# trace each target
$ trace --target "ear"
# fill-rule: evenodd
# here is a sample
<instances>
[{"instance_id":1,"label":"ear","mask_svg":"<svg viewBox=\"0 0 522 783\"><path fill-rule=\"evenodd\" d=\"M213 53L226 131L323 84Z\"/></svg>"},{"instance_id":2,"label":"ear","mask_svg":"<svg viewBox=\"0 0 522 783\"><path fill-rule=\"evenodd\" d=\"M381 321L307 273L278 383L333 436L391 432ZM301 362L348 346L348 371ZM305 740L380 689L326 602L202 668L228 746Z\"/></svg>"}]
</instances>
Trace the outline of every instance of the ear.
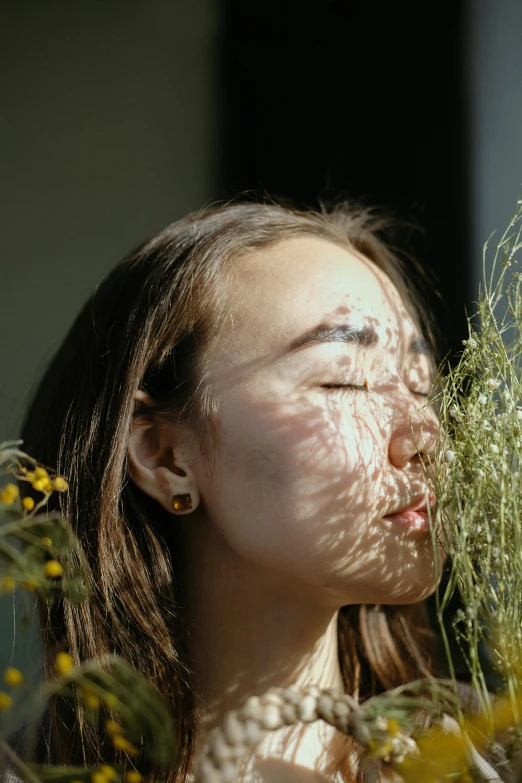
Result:
<instances>
[{"instance_id":1,"label":"ear","mask_svg":"<svg viewBox=\"0 0 522 783\"><path fill-rule=\"evenodd\" d=\"M192 468L194 457L194 437L186 425L165 422L155 416L135 418L129 435L127 453L131 480L144 492L154 499L166 510L177 515L190 513L196 509L200 502L200 495L195 473ZM192 506L190 510L174 512L172 501L176 494L191 494ZM140 389L135 396L136 402L141 405L150 401L150 397Z\"/></svg>"}]
</instances>

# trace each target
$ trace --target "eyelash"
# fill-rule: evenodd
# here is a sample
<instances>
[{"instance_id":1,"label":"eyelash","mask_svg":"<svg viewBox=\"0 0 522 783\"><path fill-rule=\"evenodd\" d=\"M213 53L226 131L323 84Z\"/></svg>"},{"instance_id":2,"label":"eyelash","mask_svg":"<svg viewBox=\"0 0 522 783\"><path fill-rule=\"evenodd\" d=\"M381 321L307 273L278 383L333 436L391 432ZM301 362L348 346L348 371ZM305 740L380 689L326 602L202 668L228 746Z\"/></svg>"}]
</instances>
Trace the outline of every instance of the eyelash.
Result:
<instances>
[{"instance_id":1,"label":"eyelash","mask_svg":"<svg viewBox=\"0 0 522 783\"><path fill-rule=\"evenodd\" d=\"M333 390L345 388L362 391L369 392L368 386L362 386L354 384L331 383L329 384L323 384L322 388ZM426 393L423 393L412 390L410 390L412 394L426 398L428 398L430 395Z\"/></svg>"},{"instance_id":2,"label":"eyelash","mask_svg":"<svg viewBox=\"0 0 522 783\"><path fill-rule=\"evenodd\" d=\"M354 384L330 383L328 384L323 384L321 388L336 390L334 389L348 388L367 392L369 391L368 387Z\"/></svg>"}]
</instances>

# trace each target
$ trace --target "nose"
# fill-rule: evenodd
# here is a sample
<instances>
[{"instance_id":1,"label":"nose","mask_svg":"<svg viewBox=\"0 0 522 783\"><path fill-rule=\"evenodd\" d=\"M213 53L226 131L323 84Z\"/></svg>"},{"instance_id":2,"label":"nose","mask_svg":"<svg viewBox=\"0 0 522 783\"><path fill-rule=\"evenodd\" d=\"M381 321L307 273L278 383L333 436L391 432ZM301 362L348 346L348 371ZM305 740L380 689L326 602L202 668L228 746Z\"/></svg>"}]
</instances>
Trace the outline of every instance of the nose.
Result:
<instances>
[{"instance_id":1,"label":"nose","mask_svg":"<svg viewBox=\"0 0 522 783\"><path fill-rule=\"evenodd\" d=\"M389 461L395 468L404 469L411 461L422 461L434 453L440 427L437 415L430 406L421 403L408 392L396 401L397 407L396 414L393 419L393 427L389 444Z\"/></svg>"}]
</instances>

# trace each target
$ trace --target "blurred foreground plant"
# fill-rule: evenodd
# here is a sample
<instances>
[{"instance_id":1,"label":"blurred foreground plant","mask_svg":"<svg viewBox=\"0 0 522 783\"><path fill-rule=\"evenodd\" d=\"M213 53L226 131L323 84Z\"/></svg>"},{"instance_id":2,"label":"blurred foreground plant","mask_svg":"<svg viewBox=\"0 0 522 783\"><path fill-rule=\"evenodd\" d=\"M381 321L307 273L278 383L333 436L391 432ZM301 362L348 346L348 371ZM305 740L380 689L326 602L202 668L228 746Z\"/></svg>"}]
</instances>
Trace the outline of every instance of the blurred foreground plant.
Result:
<instances>
[{"instance_id":1,"label":"blurred foreground plant","mask_svg":"<svg viewBox=\"0 0 522 783\"><path fill-rule=\"evenodd\" d=\"M168 707L156 691L121 658L109 655L100 660L83 662L77 666L67 651L56 654L54 675L36 692L27 683L23 673L12 666L3 672L4 687L0 692L0 778L7 763L30 783L42 781L100 783L123 780L127 783L140 783L142 776L137 767L144 769L171 767L175 761L175 736ZM58 513L44 510L52 492L67 492L67 480L41 465L19 448L21 441L0 443L0 472L12 479L0 488L0 592L12 592L18 587L48 603L62 598L75 603L83 601L90 591L90 576L88 564L77 539L69 525ZM49 699L57 697L81 702L85 721L101 735L102 744L110 755L112 762L80 767L52 766L25 762L7 740L14 727L11 717L15 706L19 706L28 728L26 745L36 738L30 726L44 711ZM31 489L32 493L22 497L19 487Z\"/></svg>"},{"instance_id":2,"label":"blurred foreground plant","mask_svg":"<svg viewBox=\"0 0 522 783\"><path fill-rule=\"evenodd\" d=\"M64 597L74 602L79 602L86 596L88 589L88 565L72 530L58 513L37 514L45 506L52 492L65 492L68 488L66 478L54 475L18 448L22 441L0 443L0 472L14 478L18 483L8 482L0 491L0 591L9 592L19 585L27 591L35 591L48 602L57 597ZM36 502L32 495L20 496L19 483L41 496ZM76 565L70 563L65 574L59 559L70 560L74 551Z\"/></svg>"}]
</instances>

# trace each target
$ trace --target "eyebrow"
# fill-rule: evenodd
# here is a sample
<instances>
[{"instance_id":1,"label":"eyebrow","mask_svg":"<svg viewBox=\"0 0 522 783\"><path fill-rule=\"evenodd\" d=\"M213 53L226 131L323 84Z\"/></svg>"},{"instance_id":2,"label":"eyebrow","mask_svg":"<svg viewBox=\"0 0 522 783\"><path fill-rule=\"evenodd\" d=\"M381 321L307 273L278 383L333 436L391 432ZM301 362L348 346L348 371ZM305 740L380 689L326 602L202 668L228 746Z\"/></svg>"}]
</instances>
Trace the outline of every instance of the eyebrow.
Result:
<instances>
[{"instance_id":1,"label":"eyebrow","mask_svg":"<svg viewBox=\"0 0 522 783\"><path fill-rule=\"evenodd\" d=\"M321 324L314 327L292 341L284 353L291 353L309 345L335 342L352 343L366 348L373 347L379 342L379 337L374 329L345 324L335 325ZM432 355L432 349L427 340L419 336L415 336L410 344L408 353L418 355Z\"/></svg>"}]
</instances>

